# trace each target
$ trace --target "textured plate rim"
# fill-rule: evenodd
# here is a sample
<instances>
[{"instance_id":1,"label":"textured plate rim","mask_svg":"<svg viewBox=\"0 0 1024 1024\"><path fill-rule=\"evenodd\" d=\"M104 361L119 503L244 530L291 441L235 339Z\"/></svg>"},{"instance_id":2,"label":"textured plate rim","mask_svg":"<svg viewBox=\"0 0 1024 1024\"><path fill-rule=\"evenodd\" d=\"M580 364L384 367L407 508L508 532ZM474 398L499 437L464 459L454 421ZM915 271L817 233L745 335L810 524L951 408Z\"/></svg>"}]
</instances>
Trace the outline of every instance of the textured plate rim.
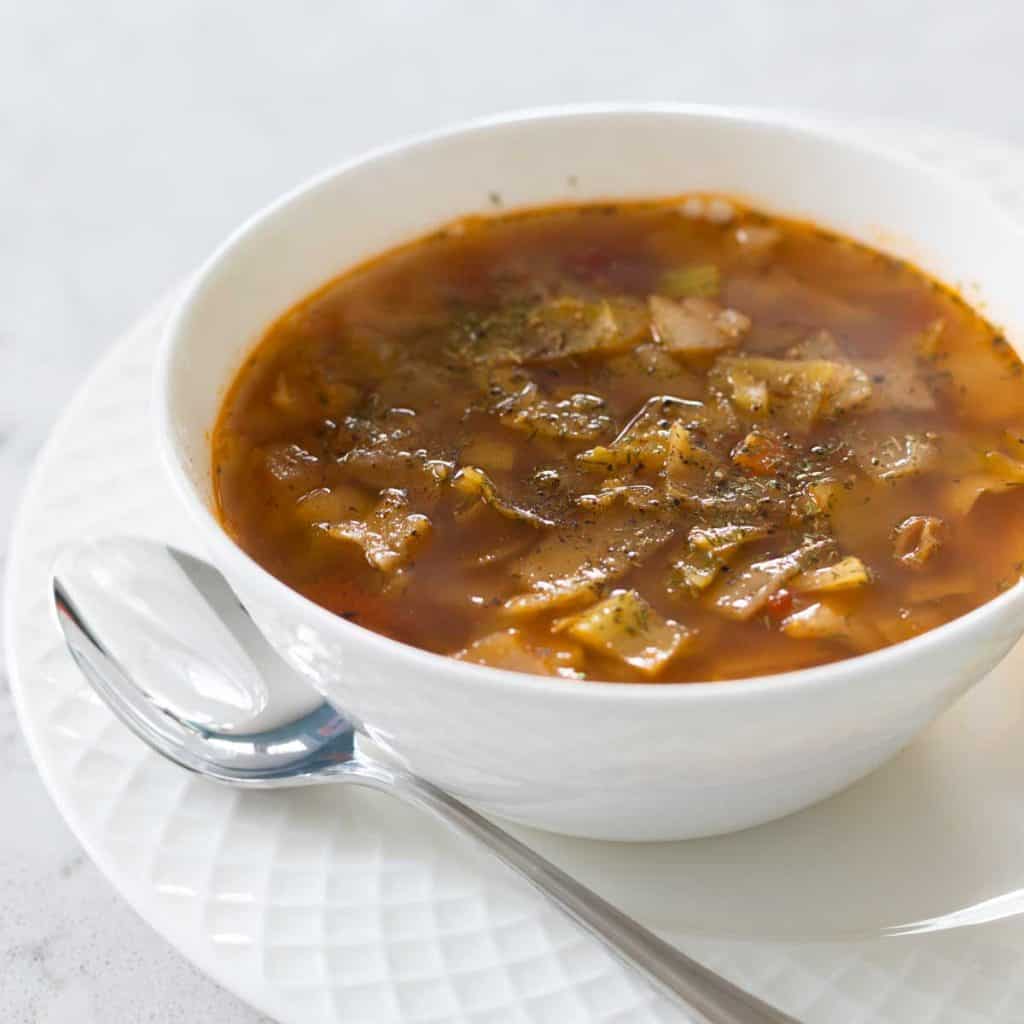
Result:
<instances>
[{"instance_id":1,"label":"textured plate rim","mask_svg":"<svg viewBox=\"0 0 1024 1024\"><path fill-rule=\"evenodd\" d=\"M17 510L9 536L9 557L3 591L4 655L15 713L31 757L48 794L71 832L106 880L140 918L189 961L193 967L263 1015L279 1021L282 1008L275 1005L269 990L248 990L233 973L209 956L201 941L194 940L173 924L172 918L151 912L151 897L145 887L118 869L113 858L99 842L93 842L69 796L56 778L56 768L43 750L36 723L25 702L26 683L16 652L15 637L18 581L25 546L21 539L28 527L27 518L51 461L62 446L70 424L88 402L96 382L112 364L116 364L137 341L137 335L144 326L164 320L185 285L181 283L164 295L111 344L77 387L73 397L56 420L34 462L17 502ZM51 611L46 628L56 628Z\"/></svg>"}]
</instances>

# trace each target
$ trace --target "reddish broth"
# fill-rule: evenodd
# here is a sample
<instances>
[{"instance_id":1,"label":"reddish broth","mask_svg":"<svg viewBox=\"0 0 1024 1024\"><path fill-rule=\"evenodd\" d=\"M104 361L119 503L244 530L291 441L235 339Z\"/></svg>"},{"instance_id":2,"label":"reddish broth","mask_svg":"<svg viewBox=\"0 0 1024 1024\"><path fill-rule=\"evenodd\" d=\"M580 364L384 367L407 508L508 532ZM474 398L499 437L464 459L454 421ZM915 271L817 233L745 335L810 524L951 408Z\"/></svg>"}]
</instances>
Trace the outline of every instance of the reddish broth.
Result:
<instances>
[{"instance_id":1,"label":"reddish broth","mask_svg":"<svg viewBox=\"0 0 1024 1024\"><path fill-rule=\"evenodd\" d=\"M346 273L280 317L241 368L224 404L212 441L218 511L226 530L270 573L328 610L405 643L484 664L582 679L673 682L729 679L783 671L836 660L907 639L977 607L1017 579L1024 546L1024 396L1021 362L1000 333L952 292L905 263L807 224L768 216L713 196L555 208L465 219Z\"/></svg>"}]
</instances>

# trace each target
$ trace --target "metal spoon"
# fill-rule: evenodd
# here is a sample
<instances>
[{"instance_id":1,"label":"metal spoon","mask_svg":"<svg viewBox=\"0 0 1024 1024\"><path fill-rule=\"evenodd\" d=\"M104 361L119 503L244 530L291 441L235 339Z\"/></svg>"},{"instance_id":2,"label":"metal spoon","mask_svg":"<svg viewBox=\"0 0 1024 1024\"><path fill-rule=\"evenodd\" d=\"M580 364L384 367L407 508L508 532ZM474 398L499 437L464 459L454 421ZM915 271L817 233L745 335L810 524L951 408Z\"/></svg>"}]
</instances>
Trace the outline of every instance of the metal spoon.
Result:
<instances>
[{"instance_id":1,"label":"metal spoon","mask_svg":"<svg viewBox=\"0 0 1024 1024\"><path fill-rule=\"evenodd\" d=\"M311 690L283 662L251 621L223 576L210 565L177 549L132 537L82 543L64 551L54 566L52 583L58 621L74 659L94 689L126 726L164 757L205 777L244 788L284 787L329 782L349 782L388 792L479 842L685 1009L698 1024L796 1024L792 1019L679 952L485 818L429 782L399 768L369 759L356 750L354 726L336 708L315 698L309 711ZM305 701L306 708L282 724L267 721L282 693L285 705ZM240 712L246 716L246 732L232 731Z\"/></svg>"}]
</instances>

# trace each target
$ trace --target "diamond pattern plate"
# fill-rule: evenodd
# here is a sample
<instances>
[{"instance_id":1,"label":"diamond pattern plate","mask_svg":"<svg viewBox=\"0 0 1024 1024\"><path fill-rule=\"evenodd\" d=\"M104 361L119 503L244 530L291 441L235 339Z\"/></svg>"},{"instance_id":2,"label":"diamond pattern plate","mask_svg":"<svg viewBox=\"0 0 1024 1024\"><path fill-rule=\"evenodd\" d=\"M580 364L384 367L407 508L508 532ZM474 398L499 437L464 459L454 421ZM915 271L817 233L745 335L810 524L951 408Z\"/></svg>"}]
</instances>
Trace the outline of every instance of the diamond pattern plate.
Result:
<instances>
[{"instance_id":1,"label":"diamond pattern plate","mask_svg":"<svg viewBox=\"0 0 1024 1024\"><path fill-rule=\"evenodd\" d=\"M115 721L82 681L58 642L48 606L47 571L61 545L85 534L123 532L153 536L189 547L191 539L149 444L149 371L167 301L130 332L92 375L53 433L28 488L12 549L8 596L10 658L17 711L36 760L55 800L91 856L143 916L211 976L284 1024L676 1024L687 1019L485 855L385 795L333 788L277 793L239 793L187 776L149 752ZM635 848L530 835L520 830L562 864L607 893L616 878L631 878L639 901L628 908L702 961L810 1024L1024 1022L1024 929L1012 898L996 924L892 937L870 928L818 937L772 926L772 916L723 911L723 926L716 930L681 898L683 863L700 864L677 843L640 855ZM1024 154L1003 145L900 126L871 124L854 128L911 149L915 154L984 184L998 200L1024 217ZM755 873L767 847L761 830L729 840L735 871ZM1024 834L1024 812L1007 801L991 828ZM1009 672L994 698L1019 709ZM795 841L788 857L799 880L803 850ZM785 821L770 835L785 840Z\"/></svg>"}]
</instances>

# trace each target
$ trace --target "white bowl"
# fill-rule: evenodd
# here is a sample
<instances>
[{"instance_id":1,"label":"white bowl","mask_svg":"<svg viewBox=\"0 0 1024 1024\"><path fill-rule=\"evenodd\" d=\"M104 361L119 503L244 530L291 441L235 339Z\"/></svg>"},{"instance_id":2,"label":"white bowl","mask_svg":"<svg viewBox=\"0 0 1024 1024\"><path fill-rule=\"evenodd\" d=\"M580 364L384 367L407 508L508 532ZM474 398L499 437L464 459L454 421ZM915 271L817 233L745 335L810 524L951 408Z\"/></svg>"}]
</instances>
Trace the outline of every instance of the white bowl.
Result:
<instances>
[{"instance_id":1,"label":"white bowl","mask_svg":"<svg viewBox=\"0 0 1024 1024\"><path fill-rule=\"evenodd\" d=\"M958 284L1010 333L1024 321L1024 291L1019 284L1024 234L982 196L907 160L770 117L702 108L656 106L542 111L497 118L379 151L329 172L274 203L243 226L204 264L166 332L156 370L157 430L168 470L207 547L272 643L328 697L415 771L491 813L547 829L584 836L624 840L678 839L742 829L795 811L838 791L884 762L993 667L1024 631L1024 586L1019 584L962 618L913 640L839 663L756 679L716 684L622 685L540 678L465 664L395 642L328 613L273 578L234 544L211 513L210 435L223 395L246 354L281 312L347 267L462 215L488 209L488 192L498 191L507 206L613 197L657 197L692 190L723 191L768 210L806 218L915 262L948 283Z\"/></svg>"}]
</instances>

